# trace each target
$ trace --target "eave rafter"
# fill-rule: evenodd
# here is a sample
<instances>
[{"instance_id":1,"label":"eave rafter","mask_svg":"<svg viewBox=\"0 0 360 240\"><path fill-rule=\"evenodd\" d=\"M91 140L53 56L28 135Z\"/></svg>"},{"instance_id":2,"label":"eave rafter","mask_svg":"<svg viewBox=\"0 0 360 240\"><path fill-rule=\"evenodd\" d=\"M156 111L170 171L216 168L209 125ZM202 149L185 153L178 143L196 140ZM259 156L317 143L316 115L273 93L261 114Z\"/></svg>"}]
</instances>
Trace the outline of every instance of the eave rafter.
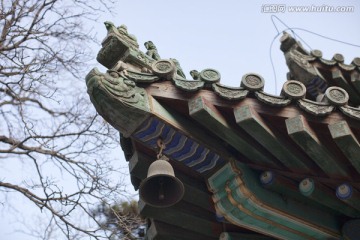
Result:
<instances>
[{"instance_id":1,"label":"eave rafter","mask_svg":"<svg viewBox=\"0 0 360 240\"><path fill-rule=\"evenodd\" d=\"M306 116L307 121L313 121L322 125L335 124L341 121L346 121L358 129L359 123L347 118L337 111L330 114L322 118L313 117L312 114L307 114L292 104L285 107L276 107L264 105L262 101L249 97L237 102L230 102L222 99L210 91L203 90L197 93L183 95L183 92L163 82L166 87L156 84L156 87L150 86L147 90L150 94L161 102L171 102L170 98L176 101L177 108L182 108L187 105L189 115L201 125L204 129L208 129L220 139L235 148L246 158L252 160L247 163L255 165L258 164L256 168L261 169L267 164L259 165L257 161L266 158L267 160L272 159L273 169L280 172L285 169L289 169L295 173L306 173L305 175L318 177L319 173L318 163L316 161L317 156L313 155L307 153L307 148L301 142L301 136L299 139L300 144L294 144L296 141L293 136L298 134L292 133L285 137L276 127L269 125L268 121L264 121L262 117L274 118L282 122L286 130L286 120L296 118L301 115ZM229 115L225 117L220 109L226 108L234 112L233 119L229 124ZM336 158L330 154L325 147L321 147L322 151L332 159ZM346 179L347 173L341 165L337 171L343 170L342 179ZM319 142L315 135L305 133L315 142ZM251 154L263 154L261 158L256 158ZM249 145L257 148L248 151ZM291 164L285 162L290 159L292 159ZM233 122L236 123L239 127L234 126ZM302 164L302 170L298 170ZM305 132L310 128L305 128ZM299 148L304 150L299 152ZM217 129L220 131L213 131Z\"/></svg>"},{"instance_id":2,"label":"eave rafter","mask_svg":"<svg viewBox=\"0 0 360 240\"><path fill-rule=\"evenodd\" d=\"M274 133L266 123L266 122L262 120L261 116L255 111L251 105L245 105L234 109L234 113L237 124L245 131L249 133L253 137L275 156L289 169L295 172L305 172L315 174L314 170L313 163L309 162L306 162L306 157L295 148L288 144L286 142L279 134Z\"/></svg>"},{"instance_id":3,"label":"eave rafter","mask_svg":"<svg viewBox=\"0 0 360 240\"><path fill-rule=\"evenodd\" d=\"M340 164L332 154L324 147L316 136L314 132L310 127L306 119L300 114L298 117L292 118L286 120L286 124L288 133L291 137L317 164L329 177L333 177L348 180L349 175L348 171L344 165Z\"/></svg>"},{"instance_id":4,"label":"eave rafter","mask_svg":"<svg viewBox=\"0 0 360 240\"><path fill-rule=\"evenodd\" d=\"M352 164L355 169L356 169L359 174L360 172L360 161L358 153L360 152L360 145L357 139L350 128L346 121L340 121L342 122L335 123L328 126L332 137L338 146L347 158Z\"/></svg>"},{"instance_id":5,"label":"eave rafter","mask_svg":"<svg viewBox=\"0 0 360 240\"><path fill-rule=\"evenodd\" d=\"M242 132L235 129L230 126L225 119L218 110L201 96L196 96L188 102L190 116L193 118L207 129L214 132L218 137L226 142L232 146L248 159L250 159L261 165L269 166L273 168L282 168L278 166L278 165L268 152L266 152L260 147L253 147L259 144L253 140Z\"/></svg>"}]
</instances>

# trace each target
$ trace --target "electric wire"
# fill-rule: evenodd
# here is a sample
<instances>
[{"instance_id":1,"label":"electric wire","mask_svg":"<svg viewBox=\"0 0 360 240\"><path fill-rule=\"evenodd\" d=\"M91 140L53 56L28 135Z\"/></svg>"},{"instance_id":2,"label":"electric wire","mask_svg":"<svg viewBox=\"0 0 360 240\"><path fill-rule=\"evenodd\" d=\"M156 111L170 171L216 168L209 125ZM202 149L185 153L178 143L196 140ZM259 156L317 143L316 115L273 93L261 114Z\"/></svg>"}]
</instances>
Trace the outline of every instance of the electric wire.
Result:
<instances>
[{"instance_id":1,"label":"electric wire","mask_svg":"<svg viewBox=\"0 0 360 240\"><path fill-rule=\"evenodd\" d=\"M309 33L322 38L336 42L354 47L360 48L360 45L355 44L329 37L326 36L321 34L316 33L307 29L295 27L290 27L285 23L278 17L274 15L271 15L271 20L273 25L277 32L277 33L271 42L269 50L270 60L275 80L275 94L277 94L277 79L275 67L272 57L272 51L273 45L276 39L280 36L281 32L284 32L290 30L292 33L295 39L298 37L300 41L304 43L310 50L312 50L311 46L304 41L295 31L301 31ZM280 32L274 20L274 19L278 20L283 26L287 27Z\"/></svg>"}]
</instances>

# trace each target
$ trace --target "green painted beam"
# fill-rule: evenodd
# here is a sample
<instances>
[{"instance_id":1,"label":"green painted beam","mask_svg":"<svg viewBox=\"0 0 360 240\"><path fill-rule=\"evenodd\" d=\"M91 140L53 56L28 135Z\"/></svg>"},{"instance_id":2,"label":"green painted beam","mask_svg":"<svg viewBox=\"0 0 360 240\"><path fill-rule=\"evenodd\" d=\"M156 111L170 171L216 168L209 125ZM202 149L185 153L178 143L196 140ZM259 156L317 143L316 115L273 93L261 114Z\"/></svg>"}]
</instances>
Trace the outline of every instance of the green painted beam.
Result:
<instances>
[{"instance_id":1,"label":"green painted beam","mask_svg":"<svg viewBox=\"0 0 360 240\"><path fill-rule=\"evenodd\" d=\"M215 204L216 209L230 222L257 232L275 237L281 239L303 240L314 239L327 239L338 238L340 235L340 227L336 217L328 212L300 203L289 198L285 199L279 194L264 189L260 184L255 173L243 163L235 162L226 165L211 177L209 179L209 186L214 194Z\"/></svg>"},{"instance_id":2,"label":"green painted beam","mask_svg":"<svg viewBox=\"0 0 360 240\"><path fill-rule=\"evenodd\" d=\"M264 171L260 176L260 183L261 181L263 187L274 192L281 194L284 198L288 198L289 197L300 202L308 203L308 199L301 194L298 189L298 183L293 180L282 176L271 171ZM324 207L318 204L317 204L316 208L317 207L323 208Z\"/></svg>"},{"instance_id":3,"label":"green painted beam","mask_svg":"<svg viewBox=\"0 0 360 240\"><path fill-rule=\"evenodd\" d=\"M360 92L360 73L359 75L358 71L354 71L351 75L351 82L352 84L358 92L359 94Z\"/></svg>"},{"instance_id":4,"label":"green painted beam","mask_svg":"<svg viewBox=\"0 0 360 240\"><path fill-rule=\"evenodd\" d=\"M337 123L331 124L328 126L332 137L340 149L351 163L354 168L356 169L359 174L360 172L360 145L358 141L345 120Z\"/></svg>"},{"instance_id":5,"label":"green painted beam","mask_svg":"<svg viewBox=\"0 0 360 240\"><path fill-rule=\"evenodd\" d=\"M352 103L353 101L353 104L360 104L360 95L354 89L347 81L340 70L338 69L334 69L332 72L332 77L337 86L338 86L342 88L348 93L351 100Z\"/></svg>"},{"instance_id":6,"label":"green painted beam","mask_svg":"<svg viewBox=\"0 0 360 240\"><path fill-rule=\"evenodd\" d=\"M338 215L343 214L347 216L356 218L360 216L360 212L353 208L347 205L342 202L335 196L334 191L325 186L321 183L317 182L310 178L306 178L299 183L299 190L304 196L317 202L328 207L337 213Z\"/></svg>"},{"instance_id":7,"label":"green painted beam","mask_svg":"<svg viewBox=\"0 0 360 240\"><path fill-rule=\"evenodd\" d=\"M219 240L272 240L276 238L274 238L262 235L256 234L235 233L233 232L224 232L222 233L221 234Z\"/></svg>"},{"instance_id":8,"label":"green painted beam","mask_svg":"<svg viewBox=\"0 0 360 240\"><path fill-rule=\"evenodd\" d=\"M246 136L238 131L236 131L228 124L226 120L216 108L208 102L201 96L196 97L191 99L188 104L190 116L210 131L229 144L237 150L243 155L250 160L259 164L265 165L278 168L275 162L271 160L269 153L263 152L255 147L257 143L248 136Z\"/></svg>"},{"instance_id":9,"label":"green painted beam","mask_svg":"<svg viewBox=\"0 0 360 240\"><path fill-rule=\"evenodd\" d=\"M176 177L180 179L183 183L185 188L185 193L183 199L185 201L192 204L211 212L215 211L214 210L210 194L208 193L207 189L203 188L201 183L200 185L194 180L183 174L178 173L175 168L175 173ZM132 157L129 161L129 170L130 174L142 180L146 178L148 169L150 165L154 160L150 157L138 151L135 151Z\"/></svg>"},{"instance_id":10,"label":"green painted beam","mask_svg":"<svg viewBox=\"0 0 360 240\"><path fill-rule=\"evenodd\" d=\"M275 135L267 125L251 106L252 105L246 105L234 109L234 113L237 124L245 131L256 139L260 143L289 169L295 172L310 173L308 172L315 173L312 166L310 166L314 164L307 164L302 157L301 159L300 154L293 153L296 150L289 147L289 144L277 137Z\"/></svg>"},{"instance_id":11,"label":"green painted beam","mask_svg":"<svg viewBox=\"0 0 360 240\"><path fill-rule=\"evenodd\" d=\"M341 200L350 206L360 211L360 192L351 185L347 183L342 183L344 184L339 185L336 190L336 196Z\"/></svg>"},{"instance_id":12,"label":"green painted beam","mask_svg":"<svg viewBox=\"0 0 360 240\"><path fill-rule=\"evenodd\" d=\"M177 240L213 240L218 239L216 236L212 237L206 236L190 231L189 230L162 222L152 219L150 219L150 224L151 224L146 233L146 235L147 239L158 240L170 240L168 239Z\"/></svg>"},{"instance_id":13,"label":"green painted beam","mask_svg":"<svg viewBox=\"0 0 360 240\"><path fill-rule=\"evenodd\" d=\"M202 211L197 211L191 208L187 205L182 202L180 202L168 208L164 209L152 207L146 204L140 199L139 202L139 208L140 214L144 217L157 219L158 221L165 222L168 224L176 226L184 229L184 233L188 230L200 235L204 235L210 239L219 236L222 230L222 224L215 221L215 215L211 216L208 215Z\"/></svg>"},{"instance_id":14,"label":"green painted beam","mask_svg":"<svg viewBox=\"0 0 360 240\"><path fill-rule=\"evenodd\" d=\"M301 115L293 118L286 119L286 125L288 133L293 140L307 153L328 176L335 178L348 179L349 175L347 170L345 166L336 161L332 154L322 145L320 141L312 130L308 124L306 119Z\"/></svg>"}]
</instances>

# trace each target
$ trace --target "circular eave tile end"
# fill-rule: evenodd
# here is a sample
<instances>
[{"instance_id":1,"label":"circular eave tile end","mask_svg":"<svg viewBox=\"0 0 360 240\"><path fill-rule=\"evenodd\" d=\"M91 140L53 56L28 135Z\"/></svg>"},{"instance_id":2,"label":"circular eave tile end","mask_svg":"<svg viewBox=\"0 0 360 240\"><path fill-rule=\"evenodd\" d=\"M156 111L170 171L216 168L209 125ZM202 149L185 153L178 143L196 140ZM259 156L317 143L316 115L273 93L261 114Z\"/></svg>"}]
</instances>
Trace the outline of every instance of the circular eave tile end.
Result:
<instances>
[{"instance_id":1,"label":"circular eave tile end","mask_svg":"<svg viewBox=\"0 0 360 240\"><path fill-rule=\"evenodd\" d=\"M243 87L248 90L253 91L259 91L264 89L265 82L263 78L259 75L254 73L250 73L246 74L242 77L241 84L240 86Z\"/></svg>"},{"instance_id":2,"label":"circular eave tile end","mask_svg":"<svg viewBox=\"0 0 360 240\"><path fill-rule=\"evenodd\" d=\"M323 55L321 51L319 50L312 50L310 53L311 55L317 58L321 58Z\"/></svg>"},{"instance_id":3,"label":"circular eave tile end","mask_svg":"<svg viewBox=\"0 0 360 240\"><path fill-rule=\"evenodd\" d=\"M339 106L343 106L347 104L349 99L349 96L347 92L343 89L339 87L330 87L326 90L325 95L326 97L329 102L334 105Z\"/></svg>"},{"instance_id":4,"label":"circular eave tile end","mask_svg":"<svg viewBox=\"0 0 360 240\"><path fill-rule=\"evenodd\" d=\"M344 63L344 56L341 54L338 53L334 54L334 55L332 59L333 60L334 60L339 63Z\"/></svg>"},{"instance_id":5,"label":"circular eave tile end","mask_svg":"<svg viewBox=\"0 0 360 240\"><path fill-rule=\"evenodd\" d=\"M294 80L289 80L284 83L282 90L282 95L284 95L289 98L294 99L301 99L305 97L306 93L306 88L304 84L298 81Z\"/></svg>"},{"instance_id":6,"label":"circular eave tile end","mask_svg":"<svg viewBox=\"0 0 360 240\"><path fill-rule=\"evenodd\" d=\"M164 77L168 78L174 74L176 69L175 65L172 60L160 59L162 60L155 61L152 65L152 69L155 74L161 77Z\"/></svg>"},{"instance_id":7,"label":"circular eave tile end","mask_svg":"<svg viewBox=\"0 0 360 240\"><path fill-rule=\"evenodd\" d=\"M202 81L209 83L215 83L219 82L221 77L220 73L216 70L215 69L211 69L209 68L210 69L205 69L200 72L200 77Z\"/></svg>"}]
</instances>

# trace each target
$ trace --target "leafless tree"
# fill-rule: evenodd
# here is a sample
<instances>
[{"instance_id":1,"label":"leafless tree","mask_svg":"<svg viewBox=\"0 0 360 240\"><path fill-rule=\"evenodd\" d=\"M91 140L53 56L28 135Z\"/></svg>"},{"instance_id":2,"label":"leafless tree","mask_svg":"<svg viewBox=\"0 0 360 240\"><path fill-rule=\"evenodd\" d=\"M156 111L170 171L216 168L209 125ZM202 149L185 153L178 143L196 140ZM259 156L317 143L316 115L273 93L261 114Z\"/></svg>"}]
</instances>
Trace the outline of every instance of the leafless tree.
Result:
<instances>
[{"instance_id":1,"label":"leafless tree","mask_svg":"<svg viewBox=\"0 0 360 240\"><path fill-rule=\"evenodd\" d=\"M135 240L141 238L144 234L143 228L145 225L145 220L141 218L139 213L138 206L136 201L132 200L133 201L124 201L118 202L112 205L104 203L98 204L97 208L93 209L93 214L99 221L104 229L107 229L109 236L111 240Z\"/></svg>"},{"instance_id":2,"label":"leafless tree","mask_svg":"<svg viewBox=\"0 0 360 240\"><path fill-rule=\"evenodd\" d=\"M82 0L0 0L0 153L0 164L11 168L11 164L18 161L25 165L27 170L34 173L24 179L13 178L0 169L0 201L4 204L10 204L4 199L10 194L24 197L48 214L50 221L58 227L68 239L78 239L79 233L97 239L106 237L99 223L90 211L96 202L109 202L125 192L121 182L114 182L109 176L117 171L111 164L107 152L119 144L118 133L97 115L88 98L84 81L85 73L90 69L87 63L95 57L90 47L95 41L91 24L85 24L95 19L98 14L111 8L111 0L94 1ZM90 220L79 221L75 217L81 213L87 215ZM66 180L68 185L61 184Z\"/></svg>"}]
</instances>

